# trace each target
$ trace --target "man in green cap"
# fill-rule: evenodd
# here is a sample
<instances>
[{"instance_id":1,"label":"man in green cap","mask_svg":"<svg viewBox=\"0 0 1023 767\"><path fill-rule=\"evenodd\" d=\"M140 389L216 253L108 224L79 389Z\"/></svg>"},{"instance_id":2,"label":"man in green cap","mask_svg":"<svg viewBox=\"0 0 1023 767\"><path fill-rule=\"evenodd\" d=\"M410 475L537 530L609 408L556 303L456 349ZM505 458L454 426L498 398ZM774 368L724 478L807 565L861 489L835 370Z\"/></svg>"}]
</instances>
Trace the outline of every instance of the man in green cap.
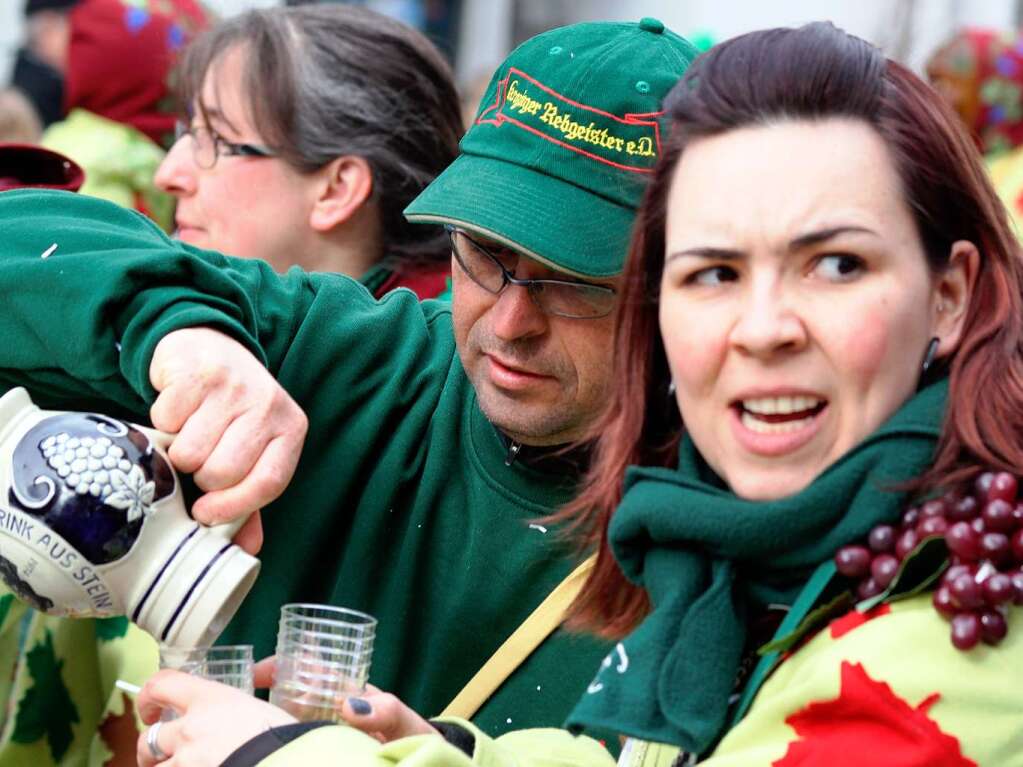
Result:
<instances>
[{"instance_id":1,"label":"man in green cap","mask_svg":"<svg viewBox=\"0 0 1023 767\"><path fill-rule=\"evenodd\" d=\"M95 200L29 190L0 194L5 250L0 269L6 304L0 322L0 383L27 386L41 405L107 409L178 433L169 456L205 492L192 509L201 522L225 521L267 505L262 575L221 639L254 643L259 656L273 652L278 608L289 601L324 602L367 611L379 618L371 679L426 715L460 714L491 735L517 728L560 723L606 653L605 643L558 628L562 611L586 572L566 581L576 564L554 529L536 521L570 500L586 462L585 449L563 450L586 435L604 406L617 286L635 210L661 147L660 101L697 53L654 19L634 23L587 23L548 31L519 46L495 73L457 160L405 211L410 220L449 227L453 246L453 299L449 307L398 290L377 302L355 282L339 275L273 272L262 262L232 259L170 240L138 216ZM559 592L520 634L512 651L500 647L554 591ZM241 534L250 549L259 546L258 516ZM239 162L277 162L272 158L224 158Z\"/></svg>"}]
</instances>

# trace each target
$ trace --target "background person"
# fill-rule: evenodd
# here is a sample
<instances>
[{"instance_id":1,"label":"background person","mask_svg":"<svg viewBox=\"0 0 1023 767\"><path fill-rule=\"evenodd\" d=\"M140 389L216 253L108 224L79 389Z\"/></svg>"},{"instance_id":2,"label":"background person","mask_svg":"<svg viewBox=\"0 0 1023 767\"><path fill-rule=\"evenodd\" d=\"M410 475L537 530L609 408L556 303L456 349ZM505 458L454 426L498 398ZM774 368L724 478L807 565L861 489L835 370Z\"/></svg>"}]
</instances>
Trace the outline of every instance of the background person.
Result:
<instances>
[{"instance_id":1,"label":"background person","mask_svg":"<svg viewBox=\"0 0 1023 767\"><path fill-rule=\"evenodd\" d=\"M47 61L63 73L63 119L50 125L43 134L42 145L71 157L85 169L87 180L81 193L106 199L147 214L167 231L173 221L173 199L154 187L153 175L173 139L176 112L169 84L176 58L185 45L208 22L205 12L196 0L168 0L137 3L126 0L81 0L69 8L44 12L49 16L46 37Z\"/></svg>"},{"instance_id":2,"label":"background person","mask_svg":"<svg viewBox=\"0 0 1023 767\"><path fill-rule=\"evenodd\" d=\"M187 50L182 65L181 94L191 116L187 134L180 137L156 173L156 186L177 198L176 233L186 243L246 258L263 258L281 273L296 264L306 270L339 272L359 279L377 296L402 285L426 299L447 292L451 249L441 226L419 227L404 220L402 211L457 155L461 128L458 97L450 70L439 51L420 33L397 21L352 5L323 5L250 11L216 25Z\"/></svg>"},{"instance_id":3,"label":"background person","mask_svg":"<svg viewBox=\"0 0 1023 767\"><path fill-rule=\"evenodd\" d=\"M528 523L568 501L588 457L586 449L565 456L563 447L583 437L606 403L616 289L634 212L660 147L659 104L694 55L692 47L651 18L637 24L584 23L551 31L522 44L496 73L475 125L462 142L462 155L407 209L410 220L452 226L454 294L450 305L394 291L378 303L350 277L292 269L279 276L261 259L232 259L163 237L139 217L97 201L52 193L14 191L0 197L10 255L0 262L0 282L13 300L0 318L0 335L12 339L0 368L4 385L27 384L42 405L100 404L178 433L169 455L207 493L191 507L197 519L213 523L269 505L262 576L221 640L253 642L260 656L273 651L278 608L290 601L328 602L368 611L381 621L374 645L373 679L429 715L443 711L495 651L575 568L566 550L549 528ZM466 711L488 732L560 721L607 646L560 630L555 619L500 687ZM45 323L23 343L12 340L45 303L63 309L59 328ZM58 239L61 261L41 260L33 245L43 229ZM251 550L259 546L258 516L239 537Z\"/></svg>"},{"instance_id":4,"label":"background person","mask_svg":"<svg viewBox=\"0 0 1023 767\"><path fill-rule=\"evenodd\" d=\"M630 735L621 764L646 766L700 760L707 765L859 763L864 752L881 765L1023 764L1018 723L1023 614L1007 608L1008 636L965 652L954 647L929 592L911 592L948 566L944 553L868 611L850 611L852 582L836 575L834 552L864 539L877 523L897 524L910 497L965 490L982 468L1022 471L1020 366L1023 362L1023 261L971 140L926 84L864 42L823 23L800 28L752 33L724 43L697 61L666 103L674 128L638 216L615 333L622 343L613 365L614 388L584 492L563 513L563 521L587 520L587 542L601 547L598 561L576 608L579 622L618 641L569 717L570 727L609 729ZM504 759L520 764L612 765L590 740L547 731L508 733L494 742L476 730L468 754L434 736L409 737L382 745L349 727L323 727L289 741L268 764L313 763L323 753L357 754L355 764L479 763ZM139 701L148 721L162 701L194 702L203 719L194 732L223 735L229 704L205 707L183 676L166 674L154 679ZM421 723L376 696L408 733ZM216 739L183 737L189 753ZM169 750L181 731L161 730ZM756 653L772 636L777 644L761 659Z\"/></svg>"},{"instance_id":5,"label":"background person","mask_svg":"<svg viewBox=\"0 0 1023 767\"><path fill-rule=\"evenodd\" d=\"M929 80L962 119L984 155L996 190L1007 208L1018 237L1020 230L1020 217L1023 213L1023 134L1023 38L1018 33L979 28L966 28L957 33L931 56L926 65Z\"/></svg>"}]
</instances>

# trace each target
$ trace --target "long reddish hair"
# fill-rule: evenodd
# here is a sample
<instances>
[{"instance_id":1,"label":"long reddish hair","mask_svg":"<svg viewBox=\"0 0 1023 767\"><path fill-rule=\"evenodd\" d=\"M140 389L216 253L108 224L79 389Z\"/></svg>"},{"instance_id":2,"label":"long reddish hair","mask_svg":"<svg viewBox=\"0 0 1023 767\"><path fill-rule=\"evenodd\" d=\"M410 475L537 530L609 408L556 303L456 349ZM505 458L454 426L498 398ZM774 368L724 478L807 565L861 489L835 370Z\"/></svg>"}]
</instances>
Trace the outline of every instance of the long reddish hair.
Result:
<instances>
[{"instance_id":1,"label":"long reddish hair","mask_svg":"<svg viewBox=\"0 0 1023 767\"><path fill-rule=\"evenodd\" d=\"M612 402L594 430L596 452L579 497L556 515L584 550L597 550L596 567L572 608L572 624L607 637L621 637L635 627L650 608L645 592L624 579L606 540L609 521L622 496L624 472L629 465L675 466L683 426L669 388L668 368L658 328L657 305L665 252L665 205L675 167L688 142L746 126L791 120L816 120L838 117L864 119L886 140L933 273L946 269L953 242L966 239L979 247L981 262L958 350L936 363L934 375L950 376L950 404L932 468L913 484L920 493L951 486L990 466L1018 473L1023 469L1023 262L1004 209L987 177L979 153L954 114L928 85L863 41L823 22L797 28L754 32L719 45L695 61L664 103L673 128L637 217L624 274L621 308L616 320Z\"/></svg>"}]
</instances>

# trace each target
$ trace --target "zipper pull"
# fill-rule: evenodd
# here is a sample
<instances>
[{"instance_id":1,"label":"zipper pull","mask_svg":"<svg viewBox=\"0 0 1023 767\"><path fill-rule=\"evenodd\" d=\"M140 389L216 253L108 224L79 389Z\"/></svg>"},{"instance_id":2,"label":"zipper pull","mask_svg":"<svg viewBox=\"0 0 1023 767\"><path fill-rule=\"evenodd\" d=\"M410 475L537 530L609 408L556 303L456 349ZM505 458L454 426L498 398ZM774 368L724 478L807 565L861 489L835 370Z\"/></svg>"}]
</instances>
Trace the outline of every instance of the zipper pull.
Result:
<instances>
[{"instance_id":1,"label":"zipper pull","mask_svg":"<svg viewBox=\"0 0 1023 767\"><path fill-rule=\"evenodd\" d=\"M514 441L511 441L508 449L504 463L509 467L514 463L521 449L522 445Z\"/></svg>"}]
</instances>

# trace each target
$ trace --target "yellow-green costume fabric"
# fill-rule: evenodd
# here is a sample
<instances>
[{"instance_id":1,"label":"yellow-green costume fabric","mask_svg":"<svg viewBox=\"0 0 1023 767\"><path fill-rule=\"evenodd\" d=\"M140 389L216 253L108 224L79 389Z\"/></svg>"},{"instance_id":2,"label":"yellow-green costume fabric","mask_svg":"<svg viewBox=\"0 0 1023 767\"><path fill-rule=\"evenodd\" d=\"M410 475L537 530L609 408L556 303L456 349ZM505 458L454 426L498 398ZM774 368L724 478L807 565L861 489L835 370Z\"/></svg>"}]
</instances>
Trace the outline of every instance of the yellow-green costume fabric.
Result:
<instances>
[{"instance_id":1,"label":"yellow-green costume fabric","mask_svg":"<svg viewBox=\"0 0 1023 767\"><path fill-rule=\"evenodd\" d=\"M124 207L145 213L169 233L174 227L174 198L154 185L154 176L166 152L142 132L126 124L110 120L85 109L75 108L63 120L50 126L42 138L41 144L72 159L84 169L86 178L80 193L108 200Z\"/></svg>"},{"instance_id":2,"label":"yellow-green costume fabric","mask_svg":"<svg viewBox=\"0 0 1023 767\"><path fill-rule=\"evenodd\" d=\"M4 703L0 733L0 767L42 767L56 765L101 767L111 758L114 746L121 757L133 757L136 743L128 727L135 717L133 704L126 707L125 695L113 685L118 678L140 684L158 668L157 648L153 639L123 618L78 621L53 617L31 610L4 588L0 600L0 698ZM125 737L113 741L114 721L125 715Z\"/></svg>"},{"instance_id":3,"label":"yellow-green costume fabric","mask_svg":"<svg viewBox=\"0 0 1023 767\"><path fill-rule=\"evenodd\" d=\"M981 645L966 653L951 646L948 623L931 607L930 593L882 606L862 615L854 611L839 617L781 663L761 687L748 713L700 764L709 767L749 767L753 765L855 767L871 764L905 767L1023 767L1023 609L1009 609L1009 636L997 647ZM352 755L344 764L356 766L432 767L436 765L484 765L526 767L608 767L616 763L591 740L560 730L527 730L492 739L473 729L477 742L471 759L439 738L416 736L383 746L351 728L329 727L309 732L259 762L259 767L314 767L333 764L340 754ZM675 747L629 741L624 748L620 767L671 767L679 752Z\"/></svg>"}]
</instances>

